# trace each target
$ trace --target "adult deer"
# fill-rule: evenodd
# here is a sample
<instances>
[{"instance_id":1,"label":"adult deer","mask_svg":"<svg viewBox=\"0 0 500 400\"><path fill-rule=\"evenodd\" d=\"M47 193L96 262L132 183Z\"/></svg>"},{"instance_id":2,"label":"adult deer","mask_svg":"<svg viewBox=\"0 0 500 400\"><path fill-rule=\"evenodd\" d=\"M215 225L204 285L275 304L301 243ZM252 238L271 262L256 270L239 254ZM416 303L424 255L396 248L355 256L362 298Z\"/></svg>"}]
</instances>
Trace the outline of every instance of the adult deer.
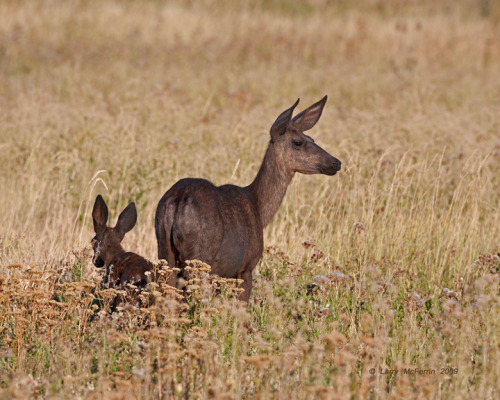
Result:
<instances>
[{"instance_id":1,"label":"adult deer","mask_svg":"<svg viewBox=\"0 0 500 400\"><path fill-rule=\"evenodd\" d=\"M303 133L317 124L327 99L327 96L292 118L293 112L299 101L280 115L270 129L271 139L261 166L254 181L248 186L242 187L231 185L215 186L207 180L188 178L178 181L164 194L157 207L155 222L159 258L167 260L169 266L183 269L186 260L197 259L210 265L213 273L225 278L238 278L243 280L240 299L248 302L252 287L252 271L263 254L263 231L279 208L288 187L295 173L333 175L341 169L341 162L317 145L312 138ZM171 275L171 284L175 284L176 275Z\"/></svg>"}]
</instances>

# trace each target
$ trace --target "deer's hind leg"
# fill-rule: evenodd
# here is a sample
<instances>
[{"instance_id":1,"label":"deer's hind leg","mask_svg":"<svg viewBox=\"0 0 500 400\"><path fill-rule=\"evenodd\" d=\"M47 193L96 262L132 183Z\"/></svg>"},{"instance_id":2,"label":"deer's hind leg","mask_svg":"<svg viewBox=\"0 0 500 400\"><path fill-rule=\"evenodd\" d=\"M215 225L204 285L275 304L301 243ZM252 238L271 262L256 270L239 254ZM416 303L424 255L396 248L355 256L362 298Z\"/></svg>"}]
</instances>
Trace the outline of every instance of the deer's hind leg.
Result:
<instances>
[{"instance_id":1,"label":"deer's hind leg","mask_svg":"<svg viewBox=\"0 0 500 400\"><path fill-rule=\"evenodd\" d=\"M252 273L254 269L260 258L259 258L251 263L250 263L249 267L244 269L238 274L237 278L243 280L239 287L244 290L239 296L239 300L248 303L252 291L253 283Z\"/></svg>"},{"instance_id":2,"label":"deer's hind leg","mask_svg":"<svg viewBox=\"0 0 500 400\"><path fill-rule=\"evenodd\" d=\"M163 221L156 221L156 232L158 247L158 258L161 259L166 260L169 268L174 268L178 267L177 262L178 255L174 245L172 236L173 220L174 206L171 204L167 206L167 212L165 213L165 217ZM177 272L172 270L167 282L171 286L175 287L177 279Z\"/></svg>"}]
</instances>

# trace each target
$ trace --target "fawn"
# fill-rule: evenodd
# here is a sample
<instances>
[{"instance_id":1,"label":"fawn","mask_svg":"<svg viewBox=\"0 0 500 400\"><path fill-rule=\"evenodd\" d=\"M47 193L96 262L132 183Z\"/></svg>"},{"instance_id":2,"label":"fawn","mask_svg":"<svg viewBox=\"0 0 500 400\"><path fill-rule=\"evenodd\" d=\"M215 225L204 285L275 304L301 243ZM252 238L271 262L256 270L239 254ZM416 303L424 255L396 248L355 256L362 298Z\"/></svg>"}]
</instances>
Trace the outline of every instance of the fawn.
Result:
<instances>
[{"instance_id":1,"label":"fawn","mask_svg":"<svg viewBox=\"0 0 500 400\"><path fill-rule=\"evenodd\" d=\"M115 228L107 227L108 213L108 208L102 196L98 195L95 201L92 213L94 228L96 234L92 241L94 251L93 262L96 267L101 268L106 267L105 282L110 288L124 288L128 284L132 284L138 287L145 287L149 280L146 272L152 271L153 267L152 263L141 256L131 252L126 252L120 244L126 233L130 231L135 225L137 220L137 213L135 205L133 202L126 207L119 216Z\"/></svg>"}]
</instances>

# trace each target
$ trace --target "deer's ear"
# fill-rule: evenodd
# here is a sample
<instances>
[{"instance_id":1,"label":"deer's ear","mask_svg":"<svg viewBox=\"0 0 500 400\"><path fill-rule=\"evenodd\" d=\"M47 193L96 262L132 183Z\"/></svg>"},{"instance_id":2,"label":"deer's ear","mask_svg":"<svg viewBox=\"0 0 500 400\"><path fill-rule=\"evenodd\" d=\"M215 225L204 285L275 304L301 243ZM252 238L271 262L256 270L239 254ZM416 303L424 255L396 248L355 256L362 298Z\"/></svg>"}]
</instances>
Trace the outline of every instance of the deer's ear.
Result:
<instances>
[{"instance_id":1,"label":"deer's ear","mask_svg":"<svg viewBox=\"0 0 500 400\"><path fill-rule=\"evenodd\" d=\"M293 106L281 113L272 126L270 132L272 139L275 139L286 132L286 129L291 119L293 112L300 100L301 99L297 99L297 100Z\"/></svg>"},{"instance_id":2,"label":"deer's ear","mask_svg":"<svg viewBox=\"0 0 500 400\"><path fill-rule=\"evenodd\" d=\"M107 221L108 217L108 209L106 204L104 200L100 194L96 198L95 203L93 209L92 215L94 227L94 231L97 233L103 230L106 226Z\"/></svg>"},{"instance_id":3,"label":"deer's ear","mask_svg":"<svg viewBox=\"0 0 500 400\"><path fill-rule=\"evenodd\" d=\"M295 116L292 121L295 126L302 131L306 131L312 128L316 124L320 117L327 99L326 94L321 100L315 103L300 113Z\"/></svg>"},{"instance_id":4,"label":"deer's ear","mask_svg":"<svg viewBox=\"0 0 500 400\"><path fill-rule=\"evenodd\" d=\"M122 237L134 227L136 223L137 219L137 213L135 203L132 202L123 210L118 219L115 229L120 235Z\"/></svg>"}]
</instances>

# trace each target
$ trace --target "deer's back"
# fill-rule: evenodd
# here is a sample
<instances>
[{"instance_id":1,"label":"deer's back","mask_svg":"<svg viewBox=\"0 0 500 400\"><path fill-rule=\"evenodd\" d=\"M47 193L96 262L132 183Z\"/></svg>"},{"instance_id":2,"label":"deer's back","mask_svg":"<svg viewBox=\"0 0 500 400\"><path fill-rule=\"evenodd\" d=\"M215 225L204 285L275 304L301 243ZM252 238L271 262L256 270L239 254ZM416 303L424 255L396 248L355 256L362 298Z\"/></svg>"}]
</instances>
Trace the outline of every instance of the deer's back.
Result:
<instances>
[{"instance_id":1,"label":"deer's back","mask_svg":"<svg viewBox=\"0 0 500 400\"><path fill-rule=\"evenodd\" d=\"M164 228L170 230L172 243L178 256L180 262L192 259L199 259L212 266L212 272L224 277L236 277L249 262L261 256L263 247L263 231L252 195L247 189L231 185L215 186L207 180L186 178L176 183L165 195L160 202L157 213L157 223L164 223Z\"/></svg>"},{"instance_id":2,"label":"deer's back","mask_svg":"<svg viewBox=\"0 0 500 400\"><path fill-rule=\"evenodd\" d=\"M145 273L153 269L152 263L143 258L143 257L131 252L126 252L120 256L113 266L113 279L115 284L119 283L122 286L128 283L134 284L138 286L145 285L148 279Z\"/></svg>"}]
</instances>

